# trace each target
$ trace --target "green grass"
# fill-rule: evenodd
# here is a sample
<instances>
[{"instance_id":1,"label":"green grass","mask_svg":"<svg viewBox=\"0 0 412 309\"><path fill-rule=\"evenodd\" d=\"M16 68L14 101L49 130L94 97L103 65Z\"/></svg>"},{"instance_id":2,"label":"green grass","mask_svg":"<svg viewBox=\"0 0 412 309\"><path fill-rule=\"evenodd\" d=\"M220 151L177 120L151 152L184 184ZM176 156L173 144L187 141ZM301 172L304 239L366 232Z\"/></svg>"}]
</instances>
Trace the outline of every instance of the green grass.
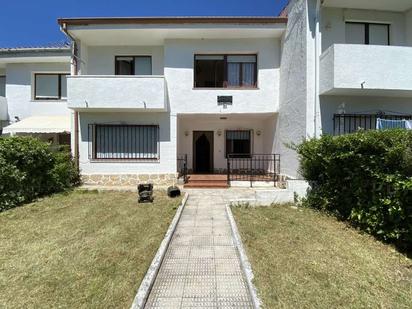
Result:
<instances>
[{"instance_id":1,"label":"green grass","mask_svg":"<svg viewBox=\"0 0 412 309\"><path fill-rule=\"evenodd\" d=\"M381 243L333 218L309 209L296 209L286 205L254 208L246 207L233 208L237 224L255 275L255 283L266 308L412 308L412 261L389 246Z\"/></svg>"},{"instance_id":2,"label":"green grass","mask_svg":"<svg viewBox=\"0 0 412 309\"><path fill-rule=\"evenodd\" d=\"M156 192L154 204L137 204L136 193L105 192L105 193L75 191L67 194L60 194L17 208L0 213L0 308L129 308L140 284L160 244L181 200L168 198L164 192Z\"/></svg>"}]
</instances>

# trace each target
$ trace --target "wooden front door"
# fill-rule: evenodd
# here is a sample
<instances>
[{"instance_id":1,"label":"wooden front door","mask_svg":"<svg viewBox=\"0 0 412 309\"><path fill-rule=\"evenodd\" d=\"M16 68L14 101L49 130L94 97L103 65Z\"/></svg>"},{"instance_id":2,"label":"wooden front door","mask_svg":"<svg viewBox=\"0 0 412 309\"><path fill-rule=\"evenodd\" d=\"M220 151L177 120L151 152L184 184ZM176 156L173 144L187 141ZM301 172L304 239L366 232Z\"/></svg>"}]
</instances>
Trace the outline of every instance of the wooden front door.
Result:
<instances>
[{"instance_id":1,"label":"wooden front door","mask_svg":"<svg viewBox=\"0 0 412 309\"><path fill-rule=\"evenodd\" d=\"M193 131L193 167L194 173L212 173L214 169L213 162L213 142L214 135L213 131Z\"/></svg>"}]
</instances>

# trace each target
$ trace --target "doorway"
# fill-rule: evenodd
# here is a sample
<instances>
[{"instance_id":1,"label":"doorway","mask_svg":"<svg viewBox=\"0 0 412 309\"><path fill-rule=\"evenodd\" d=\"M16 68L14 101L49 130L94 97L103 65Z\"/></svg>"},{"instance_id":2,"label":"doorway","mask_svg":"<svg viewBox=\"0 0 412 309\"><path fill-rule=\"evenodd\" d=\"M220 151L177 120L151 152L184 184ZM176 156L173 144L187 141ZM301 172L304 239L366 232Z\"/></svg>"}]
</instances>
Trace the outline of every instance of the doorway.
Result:
<instances>
[{"instance_id":1,"label":"doorway","mask_svg":"<svg viewBox=\"0 0 412 309\"><path fill-rule=\"evenodd\" d=\"M214 168L213 163L213 159L214 131L193 131L193 169L194 173L213 173Z\"/></svg>"}]
</instances>

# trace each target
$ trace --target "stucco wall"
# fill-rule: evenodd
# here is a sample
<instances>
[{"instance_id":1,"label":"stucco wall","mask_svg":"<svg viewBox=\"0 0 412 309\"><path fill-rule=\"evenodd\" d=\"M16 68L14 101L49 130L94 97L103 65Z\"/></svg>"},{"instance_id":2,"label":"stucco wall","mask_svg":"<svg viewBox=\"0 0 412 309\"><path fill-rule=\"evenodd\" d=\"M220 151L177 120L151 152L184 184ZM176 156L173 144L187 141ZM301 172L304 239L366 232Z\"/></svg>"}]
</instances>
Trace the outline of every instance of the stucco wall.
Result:
<instances>
[{"instance_id":1,"label":"stucco wall","mask_svg":"<svg viewBox=\"0 0 412 309\"><path fill-rule=\"evenodd\" d=\"M227 165L225 157L225 130L253 130L252 145L253 153L260 154L264 154L271 153L271 149L274 141L274 133L273 129L275 125L276 119L275 115L264 115L251 117L243 116L228 116L228 119L224 120L219 119L219 115L210 116L195 115L197 116L191 116L179 117L178 122L178 154L188 154L188 167L190 170L193 166L193 131L214 131L214 169L226 169ZM221 132L221 137L216 133L219 131ZM261 135L259 137L256 133L260 131ZM184 135L187 131L188 136Z\"/></svg>"},{"instance_id":2,"label":"stucco wall","mask_svg":"<svg viewBox=\"0 0 412 309\"><path fill-rule=\"evenodd\" d=\"M176 116L168 113L102 113L80 112L80 121L80 167L82 174L113 174L117 175L122 174L159 174L176 173ZM159 125L160 135L160 160L156 162L90 162L88 155L89 146L88 125L93 123L102 124L114 124L118 123L148 125Z\"/></svg>"},{"instance_id":3,"label":"stucco wall","mask_svg":"<svg viewBox=\"0 0 412 309\"><path fill-rule=\"evenodd\" d=\"M29 116L36 115L60 115L69 114L69 110L67 107L66 101L32 101L32 85L34 85L34 73L41 72L70 72L70 67L69 63L23 63L19 64L7 64L6 71L7 76L6 81L6 92L8 107L9 119L13 120L16 116L22 119Z\"/></svg>"},{"instance_id":4,"label":"stucco wall","mask_svg":"<svg viewBox=\"0 0 412 309\"><path fill-rule=\"evenodd\" d=\"M381 97L355 96L321 96L321 108L323 132L327 134L333 134L333 114L338 113L352 113L371 114L375 114L381 111L390 114L412 114L412 100L405 98Z\"/></svg>"},{"instance_id":5,"label":"stucco wall","mask_svg":"<svg viewBox=\"0 0 412 309\"><path fill-rule=\"evenodd\" d=\"M378 91L385 90L398 91L399 95L402 95L402 91L408 91L412 93L412 48L395 46L359 45L335 44L322 54L321 59L321 74L320 79L321 89L321 93L334 92L345 92L345 89L351 90L368 91Z\"/></svg>"},{"instance_id":6,"label":"stucco wall","mask_svg":"<svg viewBox=\"0 0 412 309\"><path fill-rule=\"evenodd\" d=\"M308 98L310 94L310 90L314 76L308 76L309 64L309 51L308 40L310 37L310 33L308 17L308 8L305 0L292 0L288 7L288 17L289 17L287 29L283 39L283 44L280 79L280 96L279 119L277 123L275 142L275 153L279 153L281 157L281 173L297 178L297 172L299 163L295 152L285 145L287 144L298 142L305 138L307 133L308 118L307 113ZM307 80L311 77L311 81Z\"/></svg>"},{"instance_id":7,"label":"stucco wall","mask_svg":"<svg viewBox=\"0 0 412 309\"><path fill-rule=\"evenodd\" d=\"M166 40L164 51L165 76L167 84L171 110L177 113L242 113L246 112L253 113L276 112L278 108L279 94L280 50L280 40L270 39L233 39L231 40ZM198 53L258 53L258 89L247 90L193 89L194 77L193 71L194 63L194 56ZM226 108L217 105L217 95L233 95L233 105Z\"/></svg>"},{"instance_id":8,"label":"stucco wall","mask_svg":"<svg viewBox=\"0 0 412 309\"><path fill-rule=\"evenodd\" d=\"M82 54L87 55L86 64L86 73L89 75L115 75L115 56L152 56L152 75L164 75L163 54L163 46L87 46L87 51Z\"/></svg>"},{"instance_id":9,"label":"stucco wall","mask_svg":"<svg viewBox=\"0 0 412 309\"><path fill-rule=\"evenodd\" d=\"M391 40L391 45L404 46L406 45L406 37L405 14L401 13L378 11L332 8L322 8L322 15L321 29L322 35L322 50L324 51L334 43L342 44L346 43L345 21L361 21L383 23L389 23L391 26L390 34Z\"/></svg>"}]
</instances>

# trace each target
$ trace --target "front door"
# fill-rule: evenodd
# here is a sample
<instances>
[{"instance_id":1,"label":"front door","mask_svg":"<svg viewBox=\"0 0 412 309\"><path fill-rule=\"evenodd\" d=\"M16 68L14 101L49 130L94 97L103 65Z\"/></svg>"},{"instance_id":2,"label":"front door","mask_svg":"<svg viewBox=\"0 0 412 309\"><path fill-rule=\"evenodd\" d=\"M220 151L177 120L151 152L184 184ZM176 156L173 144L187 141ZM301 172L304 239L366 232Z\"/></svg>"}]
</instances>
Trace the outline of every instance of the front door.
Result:
<instances>
[{"instance_id":1,"label":"front door","mask_svg":"<svg viewBox=\"0 0 412 309\"><path fill-rule=\"evenodd\" d=\"M193 131L193 165L194 173L212 173L214 168L213 165L213 138L214 136L213 131Z\"/></svg>"}]
</instances>

